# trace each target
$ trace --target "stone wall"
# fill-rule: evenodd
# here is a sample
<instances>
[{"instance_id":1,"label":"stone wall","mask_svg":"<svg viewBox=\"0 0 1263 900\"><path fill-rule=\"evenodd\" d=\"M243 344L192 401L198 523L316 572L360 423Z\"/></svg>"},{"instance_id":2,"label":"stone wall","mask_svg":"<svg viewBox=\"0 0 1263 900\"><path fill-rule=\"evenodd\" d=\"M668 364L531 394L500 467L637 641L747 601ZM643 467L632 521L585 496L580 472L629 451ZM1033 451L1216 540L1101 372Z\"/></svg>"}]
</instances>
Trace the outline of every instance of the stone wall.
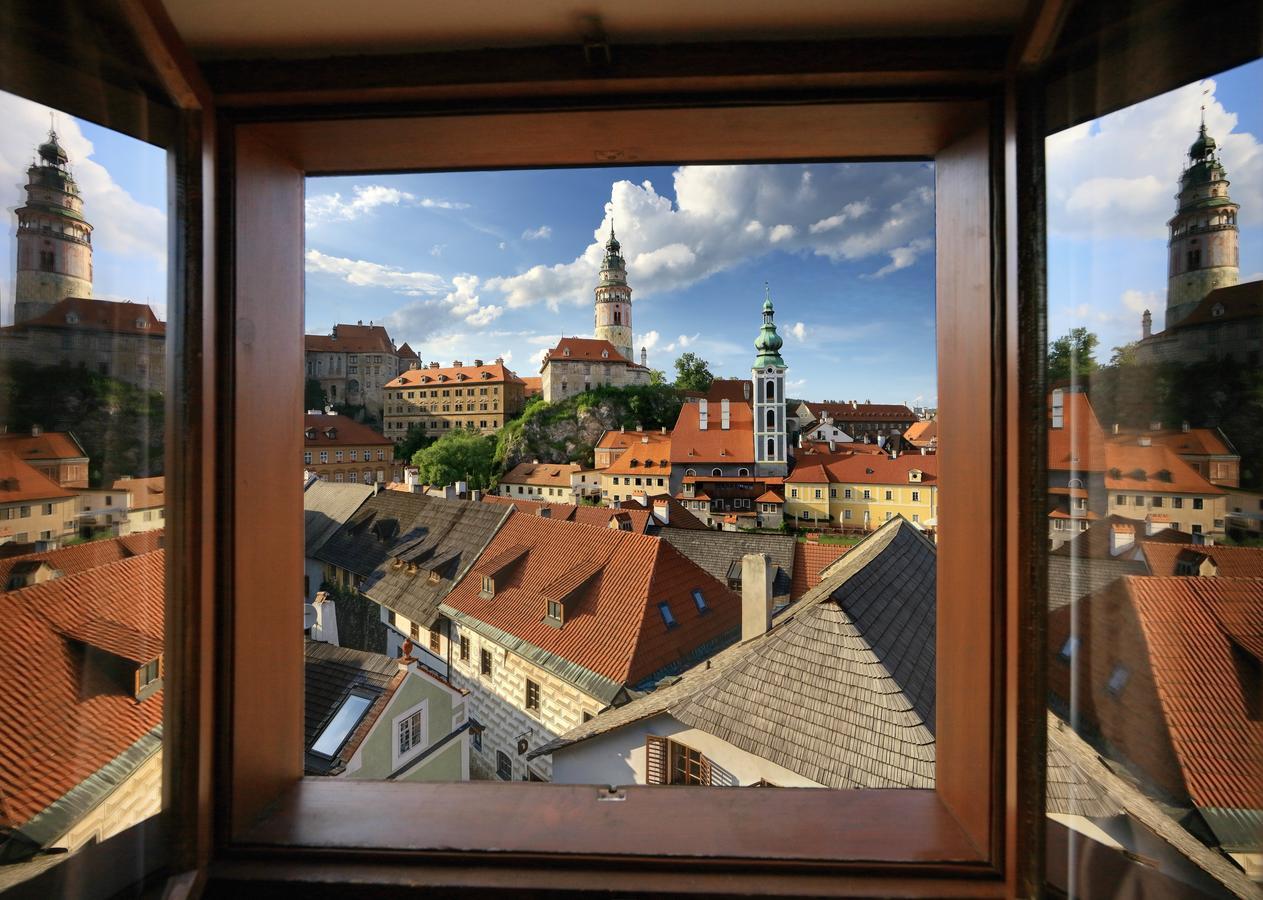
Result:
<instances>
[{"instance_id":1,"label":"stone wall","mask_svg":"<svg viewBox=\"0 0 1263 900\"><path fill-rule=\"evenodd\" d=\"M602 361L598 362L578 360L549 359L541 373L543 396L548 403L557 402L594 387L603 386L621 387L650 384L649 370L614 361Z\"/></svg>"}]
</instances>

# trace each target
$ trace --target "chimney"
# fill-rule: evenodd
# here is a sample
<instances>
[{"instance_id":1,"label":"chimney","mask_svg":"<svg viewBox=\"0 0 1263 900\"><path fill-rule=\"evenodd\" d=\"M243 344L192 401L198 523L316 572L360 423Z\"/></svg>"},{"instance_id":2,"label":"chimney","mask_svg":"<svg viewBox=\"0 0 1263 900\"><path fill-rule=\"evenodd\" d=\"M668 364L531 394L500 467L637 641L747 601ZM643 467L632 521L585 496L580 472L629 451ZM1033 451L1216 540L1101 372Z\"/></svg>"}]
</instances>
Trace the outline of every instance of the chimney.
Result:
<instances>
[{"instance_id":1,"label":"chimney","mask_svg":"<svg viewBox=\"0 0 1263 900\"><path fill-rule=\"evenodd\" d=\"M438 361L432 361L429 365L429 369L437 369L441 366Z\"/></svg>"},{"instance_id":2,"label":"chimney","mask_svg":"<svg viewBox=\"0 0 1263 900\"><path fill-rule=\"evenodd\" d=\"M1190 431L1190 423L1186 420L1182 422L1181 429L1182 432L1187 433Z\"/></svg>"},{"instance_id":3,"label":"chimney","mask_svg":"<svg viewBox=\"0 0 1263 900\"><path fill-rule=\"evenodd\" d=\"M474 502L480 502L482 498L482 491L477 489L470 492L470 500Z\"/></svg>"},{"instance_id":4,"label":"chimney","mask_svg":"<svg viewBox=\"0 0 1263 900\"><path fill-rule=\"evenodd\" d=\"M635 426L635 431L639 432L643 431L642 423L641 422L637 422Z\"/></svg>"},{"instance_id":5,"label":"chimney","mask_svg":"<svg viewBox=\"0 0 1263 900\"><path fill-rule=\"evenodd\" d=\"M1112 433L1117 436L1120 432L1120 424L1116 422L1112 424Z\"/></svg>"},{"instance_id":6,"label":"chimney","mask_svg":"<svg viewBox=\"0 0 1263 900\"><path fill-rule=\"evenodd\" d=\"M452 364L453 368L461 368L463 365L462 361L458 360L454 360Z\"/></svg>"},{"instance_id":7,"label":"chimney","mask_svg":"<svg viewBox=\"0 0 1263 900\"><path fill-rule=\"evenodd\" d=\"M742 625L741 638L743 642L767 633L771 625L773 604L773 571L770 555L763 553L752 553L742 557Z\"/></svg>"},{"instance_id":8,"label":"chimney","mask_svg":"<svg viewBox=\"0 0 1263 900\"><path fill-rule=\"evenodd\" d=\"M42 427L38 425L33 425L31 428L31 436L36 437L40 436L42 433Z\"/></svg>"},{"instance_id":9,"label":"chimney","mask_svg":"<svg viewBox=\"0 0 1263 900\"><path fill-rule=\"evenodd\" d=\"M644 444L648 444L649 440L647 434L641 436L641 443Z\"/></svg>"},{"instance_id":10,"label":"chimney","mask_svg":"<svg viewBox=\"0 0 1263 900\"><path fill-rule=\"evenodd\" d=\"M482 367L484 363L482 359L475 359L473 365L476 367Z\"/></svg>"},{"instance_id":11,"label":"chimney","mask_svg":"<svg viewBox=\"0 0 1263 900\"><path fill-rule=\"evenodd\" d=\"M503 365L504 363L504 358L502 357L497 357L495 360L495 364L498 365Z\"/></svg>"},{"instance_id":12,"label":"chimney","mask_svg":"<svg viewBox=\"0 0 1263 900\"><path fill-rule=\"evenodd\" d=\"M406 637L400 649L400 656L397 661L400 672L407 672L414 661L412 654L413 646L412 641Z\"/></svg>"},{"instance_id":13,"label":"chimney","mask_svg":"<svg viewBox=\"0 0 1263 900\"><path fill-rule=\"evenodd\" d=\"M708 400L704 398L699 401L699 430L704 431L708 429Z\"/></svg>"},{"instance_id":14,"label":"chimney","mask_svg":"<svg viewBox=\"0 0 1263 900\"><path fill-rule=\"evenodd\" d=\"M1110 528L1110 556L1117 556L1133 545L1135 538L1134 527L1130 525L1112 524Z\"/></svg>"},{"instance_id":15,"label":"chimney","mask_svg":"<svg viewBox=\"0 0 1263 900\"><path fill-rule=\"evenodd\" d=\"M620 426L620 433L625 433L625 430L626 432L625 426Z\"/></svg>"},{"instance_id":16,"label":"chimney","mask_svg":"<svg viewBox=\"0 0 1263 900\"><path fill-rule=\"evenodd\" d=\"M1145 435L1146 436L1140 436L1138 440L1138 445L1142 447L1148 447L1152 445L1152 441L1149 436Z\"/></svg>"},{"instance_id":17,"label":"chimney","mask_svg":"<svg viewBox=\"0 0 1263 900\"><path fill-rule=\"evenodd\" d=\"M1147 308L1143 313L1142 318L1142 339L1147 339L1151 337L1152 317L1150 312Z\"/></svg>"},{"instance_id":18,"label":"chimney","mask_svg":"<svg viewBox=\"0 0 1263 900\"><path fill-rule=\"evenodd\" d=\"M667 435L667 427L665 426L661 426L661 434L665 435L666 433Z\"/></svg>"},{"instance_id":19,"label":"chimney","mask_svg":"<svg viewBox=\"0 0 1263 900\"><path fill-rule=\"evenodd\" d=\"M727 398L721 399L721 430L730 430L730 402Z\"/></svg>"},{"instance_id":20,"label":"chimney","mask_svg":"<svg viewBox=\"0 0 1263 900\"><path fill-rule=\"evenodd\" d=\"M828 440L828 449L830 453L834 453L836 450L836 443L832 440Z\"/></svg>"},{"instance_id":21,"label":"chimney","mask_svg":"<svg viewBox=\"0 0 1263 900\"><path fill-rule=\"evenodd\" d=\"M670 511L670 505L668 501L664 499L660 499L654 501L654 511L655 517L659 519L664 525L669 525Z\"/></svg>"}]
</instances>

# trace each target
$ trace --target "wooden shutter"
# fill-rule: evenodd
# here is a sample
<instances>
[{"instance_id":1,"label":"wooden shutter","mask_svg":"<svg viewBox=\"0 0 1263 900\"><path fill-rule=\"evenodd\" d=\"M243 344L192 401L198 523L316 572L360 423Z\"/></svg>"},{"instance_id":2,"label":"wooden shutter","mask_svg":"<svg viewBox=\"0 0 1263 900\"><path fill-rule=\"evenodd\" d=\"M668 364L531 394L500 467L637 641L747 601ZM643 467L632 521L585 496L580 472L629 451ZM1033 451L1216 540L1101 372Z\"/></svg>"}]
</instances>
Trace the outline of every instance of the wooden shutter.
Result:
<instances>
[{"instance_id":1,"label":"wooden shutter","mask_svg":"<svg viewBox=\"0 0 1263 900\"><path fill-rule=\"evenodd\" d=\"M699 754L700 762L700 785L709 786L713 785L712 772L712 765L710 760L703 754Z\"/></svg>"},{"instance_id":2,"label":"wooden shutter","mask_svg":"<svg viewBox=\"0 0 1263 900\"><path fill-rule=\"evenodd\" d=\"M648 735L646 739L646 784L668 784L667 748L668 740L663 737Z\"/></svg>"}]
</instances>

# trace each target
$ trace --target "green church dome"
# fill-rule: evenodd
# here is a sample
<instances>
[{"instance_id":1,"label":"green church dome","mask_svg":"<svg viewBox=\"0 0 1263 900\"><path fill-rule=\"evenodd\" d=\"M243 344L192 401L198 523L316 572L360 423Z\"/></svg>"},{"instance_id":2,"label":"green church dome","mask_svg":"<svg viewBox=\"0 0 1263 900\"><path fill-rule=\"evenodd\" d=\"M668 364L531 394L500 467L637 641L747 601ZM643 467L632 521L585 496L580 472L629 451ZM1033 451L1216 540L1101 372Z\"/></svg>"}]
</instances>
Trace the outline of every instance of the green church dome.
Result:
<instances>
[{"instance_id":1,"label":"green church dome","mask_svg":"<svg viewBox=\"0 0 1263 900\"><path fill-rule=\"evenodd\" d=\"M754 346L757 352L754 368L762 368L770 365L784 368L786 365L779 352L784 342L777 332L774 322L774 307L768 291L763 306L763 324L755 341Z\"/></svg>"}]
</instances>

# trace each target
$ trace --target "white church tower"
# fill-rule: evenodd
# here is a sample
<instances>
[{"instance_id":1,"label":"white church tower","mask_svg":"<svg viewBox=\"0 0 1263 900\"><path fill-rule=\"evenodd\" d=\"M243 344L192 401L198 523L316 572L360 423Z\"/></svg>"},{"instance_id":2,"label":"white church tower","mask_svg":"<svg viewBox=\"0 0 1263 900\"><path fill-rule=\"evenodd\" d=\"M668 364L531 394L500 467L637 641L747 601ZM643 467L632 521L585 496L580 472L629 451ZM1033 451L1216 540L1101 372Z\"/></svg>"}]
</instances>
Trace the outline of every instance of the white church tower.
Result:
<instances>
[{"instance_id":1,"label":"white church tower","mask_svg":"<svg viewBox=\"0 0 1263 900\"><path fill-rule=\"evenodd\" d=\"M765 301L763 305L763 324L754 344L757 354L752 370L755 466L755 476L785 476L788 472L788 441L785 388L787 367L779 352L784 342L775 329L773 304L765 285Z\"/></svg>"}]
</instances>

